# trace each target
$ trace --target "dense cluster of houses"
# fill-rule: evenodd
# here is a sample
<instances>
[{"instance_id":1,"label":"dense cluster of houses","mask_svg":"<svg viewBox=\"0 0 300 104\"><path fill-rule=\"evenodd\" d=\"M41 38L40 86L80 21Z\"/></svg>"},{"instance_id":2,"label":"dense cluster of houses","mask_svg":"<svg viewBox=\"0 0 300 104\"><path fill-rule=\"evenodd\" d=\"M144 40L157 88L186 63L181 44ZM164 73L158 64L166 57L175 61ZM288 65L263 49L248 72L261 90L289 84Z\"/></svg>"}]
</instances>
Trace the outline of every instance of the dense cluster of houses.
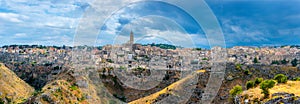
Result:
<instances>
[{"instance_id":1,"label":"dense cluster of houses","mask_svg":"<svg viewBox=\"0 0 300 104\"><path fill-rule=\"evenodd\" d=\"M127 45L106 45L101 48L87 47L80 47L80 51L74 52L74 50L78 48L66 47L52 47L50 46L41 48L37 46L27 46L27 47L15 45L0 48L0 61L4 62L28 64L38 64L43 65L52 64L56 64L59 66L66 65L70 65L74 59L80 60L81 64L90 64L111 66L117 68L130 68L143 67L143 68L184 70L189 69L198 69L209 65L213 59L211 50L197 50L190 48L165 49L154 46L149 46L151 45L144 46L140 44L134 44L129 46ZM263 48L253 47L237 46L232 48L228 48L223 52L227 52L226 60L227 62L243 64L259 64L270 65L273 61L280 60L284 60L288 62L286 65L290 65L290 62L295 59L300 60L300 49L296 47L284 46L286 47L261 47Z\"/></svg>"}]
</instances>

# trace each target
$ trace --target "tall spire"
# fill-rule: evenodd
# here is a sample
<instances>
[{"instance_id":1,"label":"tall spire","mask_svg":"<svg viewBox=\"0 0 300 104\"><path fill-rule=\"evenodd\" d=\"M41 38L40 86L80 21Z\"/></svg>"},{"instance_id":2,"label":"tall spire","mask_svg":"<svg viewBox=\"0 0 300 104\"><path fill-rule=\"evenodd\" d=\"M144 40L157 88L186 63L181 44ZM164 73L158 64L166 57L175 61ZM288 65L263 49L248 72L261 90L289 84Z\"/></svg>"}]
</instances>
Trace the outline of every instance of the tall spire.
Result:
<instances>
[{"instance_id":1,"label":"tall spire","mask_svg":"<svg viewBox=\"0 0 300 104\"><path fill-rule=\"evenodd\" d=\"M134 35L131 29L130 36L130 44L133 44L134 42Z\"/></svg>"}]
</instances>

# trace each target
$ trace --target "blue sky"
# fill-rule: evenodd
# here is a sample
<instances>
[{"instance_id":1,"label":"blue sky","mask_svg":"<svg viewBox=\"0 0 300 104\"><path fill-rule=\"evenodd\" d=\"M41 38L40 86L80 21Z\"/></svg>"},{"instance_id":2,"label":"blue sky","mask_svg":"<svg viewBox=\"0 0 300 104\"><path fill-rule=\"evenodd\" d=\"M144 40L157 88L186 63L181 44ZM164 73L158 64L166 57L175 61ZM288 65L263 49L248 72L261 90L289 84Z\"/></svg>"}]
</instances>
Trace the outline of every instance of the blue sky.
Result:
<instances>
[{"instance_id":1,"label":"blue sky","mask_svg":"<svg viewBox=\"0 0 300 104\"><path fill-rule=\"evenodd\" d=\"M93 7L100 7L103 13L106 9L113 9L117 11L112 14L110 18L106 18L98 17L107 21L98 27L101 31L95 44L100 45L126 42L129 38L129 33L132 29L139 43L167 43L185 46L184 40L191 39L196 46L208 48L209 47L205 34L200 27L190 15L183 10L175 6L157 2L149 2L129 4L122 8L114 6L117 3L127 3L132 0L113 0L98 4L94 4L92 0L51 0L47 1L25 0L0 0L0 45L17 44L63 45L72 45L74 35L79 22L87 9ZM300 44L300 1L298 0L212 0L205 0L218 19L223 30L227 47L238 46L250 46L285 45Z\"/></svg>"}]
</instances>

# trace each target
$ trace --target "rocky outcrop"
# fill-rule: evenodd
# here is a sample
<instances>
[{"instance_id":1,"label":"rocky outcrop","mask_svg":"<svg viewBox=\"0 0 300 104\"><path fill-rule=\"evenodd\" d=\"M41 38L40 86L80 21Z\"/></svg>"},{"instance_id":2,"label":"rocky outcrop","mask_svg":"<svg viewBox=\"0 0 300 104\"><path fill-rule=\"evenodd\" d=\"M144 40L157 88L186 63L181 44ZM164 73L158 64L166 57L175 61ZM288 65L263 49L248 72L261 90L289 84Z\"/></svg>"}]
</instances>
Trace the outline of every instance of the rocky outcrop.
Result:
<instances>
[{"instance_id":1,"label":"rocky outcrop","mask_svg":"<svg viewBox=\"0 0 300 104\"><path fill-rule=\"evenodd\" d=\"M48 82L56 79L57 75L59 74L67 68L63 67L59 67L59 65L53 64L49 64L45 65L41 64L34 64L36 65L18 63L12 63L6 62L5 65L15 73L19 77L27 83L33 87L37 90L41 90L47 83Z\"/></svg>"},{"instance_id":2,"label":"rocky outcrop","mask_svg":"<svg viewBox=\"0 0 300 104\"><path fill-rule=\"evenodd\" d=\"M34 90L34 88L29 85L21 79L13 72L6 67L5 68L4 64L0 64L0 103L6 103L4 104L11 103L20 103L24 102L33 94Z\"/></svg>"},{"instance_id":3,"label":"rocky outcrop","mask_svg":"<svg viewBox=\"0 0 300 104\"><path fill-rule=\"evenodd\" d=\"M298 76L300 76L300 69L295 68L297 67L282 66L278 66L260 65L242 65L242 69L240 70L237 69L235 64L231 63L228 63L226 66L225 80L222 83L222 85L220 89L219 90L218 94L215 98L212 103L215 104L224 103L228 103L229 100L228 99L233 99L229 96L229 90L235 86L236 85L242 85L244 90L245 88L246 90L245 84L246 86L246 82L250 80L254 80L255 78L272 79L277 74L285 74L288 78L288 80L292 80L294 78ZM247 70L250 72L246 74L245 71ZM233 103L234 99L229 102L232 103Z\"/></svg>"},{"instance_id":4,"label":"rocky outcrop","mask_svg":"<svg viewBox=\"0 0 300 104\"><path fill-rule=\"evenodd\" d=\"M63 76L65 77L62 79L55 80L47 84L43 87L41 91L37 92L38 93L25 103L45 104L87 104L88 102L86 101L87 97L87 94L80 89L76 84L73 78Z\"/></svg>"},{"instance_id":5,"label":"rocky outcrop","mask_svg":"<svg viewBox=\"0 0 300 104\"><path fill-rule=\"evenodd\" d=\"M300 104L300 97L298 96L293 95L295 94L283 93L275 93L271 95L274 96L280 96L278 97L277 97L266 102L265 104L283 104L281 103L286 104Z\"/></svg>"}]
</instances>

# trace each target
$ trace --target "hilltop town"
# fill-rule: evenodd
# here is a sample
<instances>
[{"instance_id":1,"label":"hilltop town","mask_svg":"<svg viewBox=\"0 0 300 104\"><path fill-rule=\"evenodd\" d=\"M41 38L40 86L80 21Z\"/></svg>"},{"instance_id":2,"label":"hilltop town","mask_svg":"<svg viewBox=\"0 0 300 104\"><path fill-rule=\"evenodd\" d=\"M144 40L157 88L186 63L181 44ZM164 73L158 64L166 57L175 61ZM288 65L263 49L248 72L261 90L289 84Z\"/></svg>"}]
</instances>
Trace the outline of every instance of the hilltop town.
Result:
<instances>
[{"instance_id":1,"label":"hilltop town","mask_svg":"<svg viewBox=\"0 0 300 104\"><path fill-rule=\"evenodd\" d=\"M198 88L193 96L188 102L192 102L196 99L200 100L201 96L195 96L202 92L209 75L215 62L223 62L226 66L223 71L225 74L224 78L226 81L222 83L221 89L224 89L218 93L217 97L214 101L226 102L229 97L227 92L234 84L243 83L247 80L253 79L257 75L247 76L253 73L266 78L272 78L277 73L282 73L281 69L285 67L289 67L298 71L288 71L287 76L292 79L300 75L299 70L300 70L299 59L300 61L300 46L264 47L256 47L238 46L230 48L212 47L211 49L191 48L185 48L162 44L149 44L145 45L134 43L134 34L131 32L129 41L123 44L115 45L107 45L99 47L83 46L72 47L66 46L59 47L55 46L27 45L16 45L4 46L0 48L0 62L13 71L19 77L37 90L47 92L44 86L50 86L46 84L57 82L62 80L62 73L66 73L71 75L74 81L69 81L80 88L84 92L89 92L89 86L90 82L84 73L88 69L94 70L99 73L105 86L111 86L111 92L116 98L123 99L124 102L129 102L148 95L169 85L185 77L184 76L178 77L178 73L188 71L194 71L205 70L205 74L199 79L197 84ZM143 80L146 84L138 90L149 90L148 93L133 91L136 86L131 86ZM92 95L84 94L79 96L97 101ZM149 73L158 73L148 79L142 78L149 75ZM148 85L147 83L154 79L161 81L154 84L152 83ZM124 92L118 90L119 87L125 90L130 90L130 92L125 94ZM243 76L238 75L240 72L249 74ZM137 77L127 78L130 73ZM33 97L29 102L34 102L34 98L40 97ZM124 77L115 77L120 75L128 75ZM166 84L160 84L162 80ZM125 81L132 81L126 84ZM167 80L165 73L169 77ZM155 87L156 84L161 87ZM218 51L218 55L214 54ZM241 82L235 82L239 80ZM44 96L42 93L39 94Z\"/></svg>"},{"instance_id":2,"label":"hilltop town","mask_svg":"<svg viewBox=\"0 0 300 104\"><path fill-rule=\"evenodd\" d=\"M161 69L175 69L179 67L180 62L177 57L184 56L189 56L193 55L191 59L185 59L191 63L195 63L203 66L208 65L212 59L211 55L212 51L208 49L190 48L163 49L159 47L150 44L150 45L133 44L131 49L128 47L120 45L108 45L101 47L90 47L86 46L76 47L70 47L66 46L62 47L52 46L26 45L16 45L4 46L0 48L0 53L1 61L7 63L19 63L29 65L55 65L61 67L64 65L70 65L73 49L80 49L91 52L90 56L85 57L93 57L94 63L92 64L97 64L101 62L113 63L120 64L131 64L128 66L147 66L146 62L151 62L152 58L156 58L159 57L157 63L163 63ZM300 47L296 46L269 47L257 47L238 46L230 48L221 48L226 50L227 54L226 62L230 63L250 65L252 64L271 65L299 66L298 65L300 58ZM91 60L80 60L88 62ZM217 48L221 47L214 47L211 49Z\"/></svg>"}]
</instances>

